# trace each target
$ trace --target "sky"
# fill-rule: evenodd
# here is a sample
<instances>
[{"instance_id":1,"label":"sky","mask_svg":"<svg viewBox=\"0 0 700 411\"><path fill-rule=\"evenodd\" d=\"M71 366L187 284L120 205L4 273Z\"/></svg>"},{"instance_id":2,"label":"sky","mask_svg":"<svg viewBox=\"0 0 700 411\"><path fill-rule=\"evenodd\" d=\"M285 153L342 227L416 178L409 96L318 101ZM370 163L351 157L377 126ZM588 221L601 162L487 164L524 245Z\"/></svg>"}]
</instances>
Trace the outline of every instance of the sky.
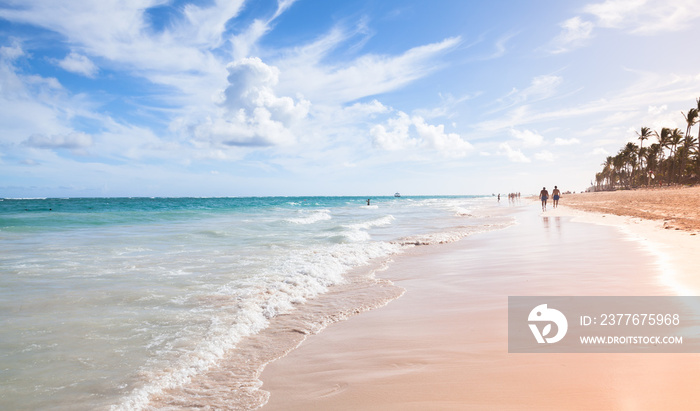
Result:
<instances>
[{"instance_id":1,"label":"sky","mask_svg":"<svg viewBox=\"0 0 700 411\"><path fill-rule=\"evenodd\" d=\"M696 29L700 21L700 3L696 0L517 1L415 0L60 0L0 0L0 197L225 196L394 195L444 195L540 192L541 187L580 191L588 187L608 155L614 155L641 127L686 129L682 112L694 107L700 95L700 56Z\"/></svg>"}]
</instances>

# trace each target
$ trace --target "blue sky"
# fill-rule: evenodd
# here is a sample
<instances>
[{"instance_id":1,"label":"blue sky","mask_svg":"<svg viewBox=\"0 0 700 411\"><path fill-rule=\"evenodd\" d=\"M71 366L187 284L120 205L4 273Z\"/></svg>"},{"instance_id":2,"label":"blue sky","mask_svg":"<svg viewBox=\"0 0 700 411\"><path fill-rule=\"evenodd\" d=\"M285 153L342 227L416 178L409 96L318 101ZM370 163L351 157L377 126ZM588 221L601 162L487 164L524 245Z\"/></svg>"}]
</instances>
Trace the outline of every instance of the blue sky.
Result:
<instances>
[{"instance_id":1,"label":"blue sky","mask_svg":"<svg viewBox=\"0 0 700 411\"><path fill-rule=\"evenodd\" d=\"M587 187L607 155L615 154L642 126L686 128L682 115L700 96L700 58L695 30L700 20L700 3L695 0L520 1L404 0L324 0L88 1L0 0L0 197L113 196L389 195L448 194L535 193L544 186L580 191Z\"/></svg>"}]
</instances>

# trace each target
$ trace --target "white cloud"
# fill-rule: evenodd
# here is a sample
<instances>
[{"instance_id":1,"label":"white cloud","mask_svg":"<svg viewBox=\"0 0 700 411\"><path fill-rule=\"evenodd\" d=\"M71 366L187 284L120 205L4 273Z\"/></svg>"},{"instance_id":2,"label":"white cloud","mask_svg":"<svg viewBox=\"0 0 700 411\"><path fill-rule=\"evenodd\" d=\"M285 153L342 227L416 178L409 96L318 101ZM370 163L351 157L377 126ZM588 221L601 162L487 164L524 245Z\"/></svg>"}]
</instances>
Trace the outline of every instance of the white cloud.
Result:
<instances>
[{"instance_id":1,"label":"white cloud","mask_svg":"<svg viewBox=\"0 0 700 411\"><path fill-rule=\"evenodd\" d=\"M379 124L374 126L369 132L372 137L375 145L380 148L391 151L407 149L418 145L418 140L410 136L409 129L412 124L412 120L406 113L400 112L396 118L392 118L388 120L386 125Z\"/></svg>"},{"instance_id":2,"label":"white cloud","mask_svg":"<svg viewBox=\"0 0 700 411\"><path fill-rule=\"evenodd\" d=\"M669 32L684 30L690 27L692 22L700 17L700 4L695 0L676 0L672 1L662 0L607 0L602 3L590 4L584 7L583 11L597 17L597 25L603 27L621 29L637 34L650 35L662 32Z\"/></svg>"},{"instance_id":3,"label":"white cloud","mask_svg":"<svg viewBox=\"0 0 700 411\"><path fill-rule=\"evenodd\" d=\"M576 138L573 137L568 139L565 139L557 137L554 141L554 145L557 146L567 146L571 145L580 144L580 140Z\"/></svg>"},{"instance_id":4,"label":"white cloud","mask_svg":"<svg viewBox=\"0 0 700 411\"><path fill-rule=\"evenodd\" d=\"M65 135L57 135L51 136L37 135L33 135L23 142L24 145L37 148L50 149L60 148L67 149L77 149L90 147L94 144L91 136L84 133L72 133Z\"/></svg>"},{"instance_id":5,"label":"white cloud","mask_svg":"<svg viewBox=\"0 0 700 411\"><path fill-rule=\"evenodd\" d=\"M638 14L642 8L647 7L647 0L607 0L602 3L597 3L586 5L583 10L587 13L594 15L597 19L599 25L603 27L620 28L629 18Z\"/></svg>"},{"instance_id":6,"label":"white cloud","mask_svg":"<svg viewBox=\"0 0 700 411\"><path fill-rule=\"evenodd\" d=\"M560 24L562 31L552 42L550 46L550 51L556 54L566 52L585 44L585 41L591 38L594 25L592 22L584 20L577 16L567 20Z\"/></svg>"},{"instance_id":7,"label":"white cloud","mask_svg":"<svg viewBox=\"0 0 700 411\"><path fill-rule=\"evenodd\" d=\"M390 151L403 150L413 148L430 149L435 150L443 156L448 157L463 157L473 150L473 146L456 133L446 133L443 125L430 125L420 116L412 116L400 111L397 116L386 121L386 125L380 124L373 126L370 131L375 146Z\"/></svg>"},{"instance_id":8,"label":"white cloud","mask_svg":"<svg viewBox=\"0 0 700 411\"><path fill-rule=\"evenodd\" d=\"M422 117L414 117L413 124L417 131L418 136L424 141L427 147L438 150L444 155L451 157L465 157L474 147L468 142L464 140L456 133L445 133L444 128L442 124L436 126L427 124Z\"/></svg>"},{"instance_id":9,"label":"white cloud","mask_svg":"<svg viewBox=\"0 0 700 411\"><path fill-rule=\"evenodd\" d=\"M495 50L492 54L478 60L489 60L499 58L506 54L507 51L506 44L509 40L513 38L517 34L510 33L498 39L494 45Z\"/></svg>"},{"instance_id":10,"label":"white cloud","mask_svg":"<svg viewBox=\"0 0 700 411\"><path fill-rule=\"evenodd\" d=\"M12 61L24 55L24 51L19 43L16 41L10 46L4 46L0 47L0 57L4 60Z\"/></svg>"},{"instance_id":11,"label":"white cloud","mask_svg":"<svg viewBox=\"0 0 700 411\"><path fill-rule=\"evenodd\" d=\"M535 159L541 161L553 162L555 158L554 157L553 153L547 150L542 150L544 151L539 152L534 155Z\"/></svg>"},{"instance_id":12,"label":"white cloud","mask_svg":"<svg viewBox=\"0 0 700 411\"><path fill-rule=\"evenodd\" d=\"M563 78L555 75L541 75L533 78L529 86L522 90L514 88L506 97L500 100L507 103L510 108L510 106L521 105L527 102L533 102L545 99L556 95L559 87L563 82Z\"/></svg>"},{"instance_id":13,"label":"white cloud","mask_svg":"<svg viewBox=\"0 0 700 411\"><path fill-rule=\"evenodd\" d=\"M72 52L63 59L57 62L60 67L67 71L83 75L87 77L94 78L99 70L97 66L87 57L74 52Z\"/></svg>"},{"instance_id":14,"label":"white cloud","mask_svg":"<svg viewBox=\"0 0 700 411\"><path fill-rule=\"evenodd\" d=\"M310 102L303 99L296 101L290 97L278 97L275 93L274 88L278 81L279 71L276 67L270 66L256 58L246 58L228 65L228 86L223 93L220 112L217 117L208 119L195 127L195 136L201 140L207 140L214 145L221 144L232 146L263 146L295 143L296 138L291 128L299 121L305 118L309 112Z\"/></svg>"},{"instance_id":15,"label":"white cloud","mask_svg":"<svg viewBox=\"0 0 700 411\"><path fill-rule=\"evenodd\" d=\"M153 29L147 9L169 3L163 0L135 0L127 2L109 1L85 2L81 0L64 0L60 2L47 2L39 0L23 0L20 7L0 7L0 17L11 21L35 25L55 32L65 37L67 43L79 45L82 56L88 59L100 58L101 64L129 70L130 74L143 77L154 83L166 85L178 90L190 99L189 103L200 105L210 98L212 87L220 87L225 75L225 66L212 51L223 44L222 37L226 22L240 12L242 0L231 1L217 0L207 7L185 6L180 15L173 15L161 30ZM83 58L70 56L64 62L65 69L90 73L89 64ZM193 103L192 98L200 99Z\"/></svg>"},{"instance_id":16,"label":"white cloud","mask_svg":"<svg viewBox=\"0 0 700 411\"><path fill-rule=\"evenodd\" d=\"M601 3L592 3L583 7L582 12L593 17L594 21L585 20L580 16L573 17L560 24L562 30L558 36L551 41L549 49L553 53L563 53L583 45L593 36L593 32L596 27L619 29L633 34L652 35L662 32L672 32L688 29L700 16L700 3L696 0L607 0Z\"/></svg>"},{"instance_id":17,"label":"white cloud","mask_svg":"<svg viewBox=\"0 0 700 411\"><path fill-rule=\"evenodd\" d=\"M589 154L593 156L600 157L606 157L610 155L610 153L606 150L603 148L599 147L590 152Z\"/></svg>"},{"instance_id":18,"label":"white cloud","mask_svg":"<svg viewBox=\"0 0 700 411\"><path fill-rule=\"evenodd\" d=\"M0 118L0 122L3 126L2 139L4 143L20 144L31 135L66 135L72 132L71 127L67 124L67 120L82 112L82 108L79 102L67 96L64 89L55 78L48 78L35 75L23 75L19 73L12 60L0 58ZM16 58L25 54L20 45L16 44L12 47L6 48L1 53L3 57Z\"/></svg>"},{"instance_id":19,"label":"white cloud","mask_svg":"<svg viewBox=\"0 0 700 411\"><path fill-rule=\"evenodd\" d=\"M535 98L546 98L556 94L558 87L563 83L563 77L552 75L541 75L533 78L531 85L520 93L526 101Z\"/></svg>"},{"instance_id":20,"label":"white cloud","mask_svg":"<svg viewBox=\"0 0 700 411\"><path fill-rule=\"evenodd\" d=\"M522 130L522 131L511 128L509 133L514 137L522 142L525 147L536 147L542 145L544 141L544 137L536 132L529 130Z\"/></svg>"},{"instance_id":21,"label":"white cloud","mask_svg":"<svg viewBox=\"0 0 700 411\"><path fill-rule=\"evenodd\" d=\"M377 114L381 114L386 113L390 111L390 109L382 104L382 103L375 99L368 103L356 103L342 110L346 113L350 113L364 117L370 117Z\"/></svg>"},{"instance_id":22,"label":"white cloud","mask_svg":"<svg viewBox=\"0 0 700 411\"><path fill-rule=\"evenodd\" d=\"M252 22L248 28L237 35L231 37L230 41L232 45L232 56L234 60L239 60L251 56L251 51L256 48L257 43L264 35L268 33L274 20L276 19L293 4L297 0L278 0L278 7L274 15L270 18L266 20L256 19ZM243 2L239 0L236 7L240 7ZM237 13L231 13L232 16Z\"/></svg>"},{"instance_id":23,"label":"white cloud","mask_svg":"<svg viewBox=\"0 0 700 411\"><path fill-rule=\"evenodd\" d=\"M525 163L529 163L532 161L524 155L519 149L515 149L510 146L507 142L504 142L499 145L499 149L498 154L506 156L509 160L513 162Z\"/></svg>"},{"instance_id":24,"label":"white cloud","mask_svg":"<svg viewBox=\"0 0 700 411\"><path fill-rule=\"evenodd\" d=\"M657 106L649 106L648 109L648 113L652 115L658 115L668 110L668 106L664 104L665 105Z\"/></svg>"},{"instance_id":25,"label":"white cloud","mask_svg":"<svg viewBox=\"0 0 700 411\"><path fill-rule=\"evenodd\" d=\"M323 63L324 57L340 44L348 40L348 34L336 29L323 38L312 44L289 52L287 57L274 62L281 69L280 91L284 93L299 92L316 103L333 104L340 104L365 97L384 93L398 89L441 68L441 64L437 58L442 54L454 49L462 40L458 37L445 39L441 42L415 47L395 56L367 54L351 61L334 64Z\"/></svg>"},{"instance_id":26,"label":"white cloud","mask_svg":"<svg viewBox=\"0 0 700 411\"><path fill-rule=\"evenodd\" d=\"M522 127L533 124L550 123L556 121L571 121L588 116L595 120L595 127L589 130L607 134L613 127L619 126L619 121L623 121L625 126L629 125L637 127L642 124L656 127L646 119L649 101L664 105L674 105L683 104L683 107L694 101L700 88L700 74L680 75L669 73L634 72L635 78L628 87L608 93L605 97L593 100L577 102L572 105L557 106L537 111L526 105L520 105L496 119L484 121L475 125L476 129L485 132L494 132L515 127ZM682 120L681 114L665 113L664 118L668 116ZM584 135L584 129L579 134Z\"/></svg>"},{"instance_id":27,"label":"white cloud","mask_svg":"<svg viewBox=\"0 0 700 411\"><path fill-rule=\"evenodd\" d=\"M244 3L244 0L216 0L214 5L207 7L202 7L191 3L186 5L183 11L184 21L178 22L178 38L186 41L190 44L213 48L219 46L223 41L222 35L226 29L226 24L231 18L239 13Z\"/></svg>"}]
</instances>

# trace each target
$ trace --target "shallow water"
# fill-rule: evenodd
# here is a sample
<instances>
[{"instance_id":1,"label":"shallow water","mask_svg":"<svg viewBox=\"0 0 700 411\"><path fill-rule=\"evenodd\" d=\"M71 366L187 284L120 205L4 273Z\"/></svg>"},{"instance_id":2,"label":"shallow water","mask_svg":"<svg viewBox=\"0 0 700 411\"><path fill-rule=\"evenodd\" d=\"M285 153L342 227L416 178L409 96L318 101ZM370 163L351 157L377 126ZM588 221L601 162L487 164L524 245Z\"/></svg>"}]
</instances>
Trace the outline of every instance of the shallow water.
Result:
<instances>
[{"instance_id":1,"label":"shallow water","mask_svg":"<svg viewBox=\"0 0 700 411\"><path fill-rule=\"evenodd\" d=\"M409 244L449 242L476 231L489 230L504 222L497 217L475 216L492 198L454 197L373 198L369 208L364 197L311 197L303 198L166 198L6 199L0 202L0 409L137 409L157 405L151 399L192 381L224 363L233 368L230 358L243 337L260 334L279 315L310 308L320 295L349 286L348 273L401 252ZM353 311L352 304L366 304L366 300L336 297L332 293L325 296L339 301L337 310Z\"/></svg>"}]
</instances>

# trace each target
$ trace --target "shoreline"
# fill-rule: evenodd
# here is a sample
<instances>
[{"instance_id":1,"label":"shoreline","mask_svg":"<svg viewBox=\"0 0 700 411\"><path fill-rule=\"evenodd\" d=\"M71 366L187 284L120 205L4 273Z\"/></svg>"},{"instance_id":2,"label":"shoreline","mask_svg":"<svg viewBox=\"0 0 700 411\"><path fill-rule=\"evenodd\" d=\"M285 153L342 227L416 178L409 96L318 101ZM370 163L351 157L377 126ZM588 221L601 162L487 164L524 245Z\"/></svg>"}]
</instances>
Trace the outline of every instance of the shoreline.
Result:
<instances>
[{"instance_id":1,"label":"shoreline","mask_svg":"<svg viewBox=\"0 0 700 411\"><path fill-rule=\"evenodd\" d=\"M552 215L571 216L573 221L614 227L632 240L638 242L644 246L646 252L655 256L656 262L660 271L659 282L673 290L675 295L682 296L691 296L700 295L700 278L697 274L697 268L700 264L700 236L686 230L668 229L667 221L651 220L633 216L598 213L582 210L564 205L554 209Z\"/></svg>"},{"instance_id":2,"label":"shoreline","mask_svg":"<svg viewBox=\"0 0 700 411\"><path fill-rule=\"evenodd\" d=\"M559 202L565 207L560 211L573 216L579 221L618 227L623 232L645 245L648 252L656 255L664 277L663 281L672 286L677 295L700 295L700 276L696 275L696 267L700 267L700 197L700 187L678 187L674 186L610 192L602 192L566 195Z\"/></svg>"},{"instance_id":3,"label":"shoreline","mask_svg":"<svg viewBox=\"0 0 700 411\"><path fill-rule=\"evenodd\" d=\"M567 206L541 213L526 202L512 211L520 217L516 227L469 237L443 247L428 246L404 256L379 275L408 290L402 297L381 308L328 327L324 332L309 338L300 347L267 366L260 377L263 390L272 393L263 410L344 409L560 409L562 403L571 409L663 408L672 405L685 410L696 400L689 382L700 377L700 372L689 367L690 359L697 361L696 354L646 356L643 363L626 354L587 354L507 355L506 295L697 295L698 283L690 271L700 257L691 253L700 248L697 238L684 231L663 229L663 222L585 212ZM538 259L557 257L563 274L556 276L542 269ZM532 376L547 375L556 386L555 399L569 401L553 405L551 389ZM522 249L515 258L498 251ZM595 250L596 259L585 254L587 250ZM586 237L585 247L577 242ZM554 265L547 259L547 268Z\"/></svg>"},{"instance_id":4,"label":"shoreline","mask_svg":"<svg viewBox=\"0 0 700 411\"><path fill-rule=\"evenodd\" d=\"M500 229L513 223L513 219L498 212L481 215L481 205L472 210L457 208L454 216L446 218L452 222L444 228L445 222L435 225L434 230L423 234L414 234L392 240L377 242L393 248L390 254L372 259L368 263L354 267L344 274L345 282L330 286L327 291L301 302L296 303L294 309L271 318L267 327L257 333L242 338L235 348L225 353L216 365L188 379L184 384L163 389L158 393L148 395L149 407L158 409L171 407L194 408L205 405L223 409L257 409L267 402L269 392L259 389L262 384L260 373L270 364L284 357L333 324L345 321L359 314L381 308L404 294L405 289L396 285L389 279L376 274L391 266L395 260L415 249L453 243L466 236Z\"/></svg>"}]
</instances>

